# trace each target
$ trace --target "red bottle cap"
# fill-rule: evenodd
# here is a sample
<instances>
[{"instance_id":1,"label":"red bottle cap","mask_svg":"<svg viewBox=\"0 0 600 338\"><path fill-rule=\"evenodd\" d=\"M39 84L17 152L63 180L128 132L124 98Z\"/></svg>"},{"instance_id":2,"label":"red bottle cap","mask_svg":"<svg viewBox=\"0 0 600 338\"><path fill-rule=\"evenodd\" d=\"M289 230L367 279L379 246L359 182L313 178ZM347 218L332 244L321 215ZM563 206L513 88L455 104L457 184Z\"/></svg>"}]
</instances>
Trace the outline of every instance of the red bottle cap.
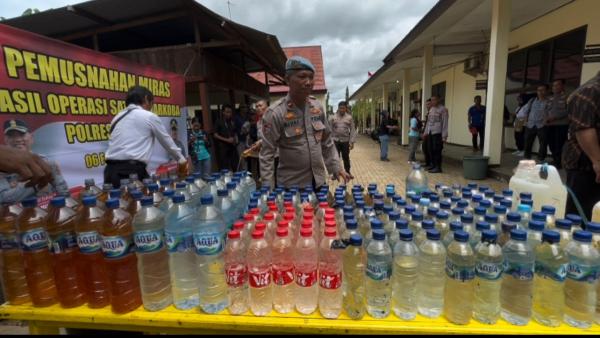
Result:
<instances>
[{"instance_id":1,"label":"red bottle cap","mask_svg":"<svg viewBox=\"0 0 600 338\"><path fill-rule=\"evenodd\" d=\"M292 202L288 201L286 201L284 202L284 206L285 208L289 207L293 207Z\"/></svg>"},{"instance_id":2,"label":"red bottle cap","mask_svg":"<svg viewBox=\"0 0 600 338\"><path fill-rule=\"evenodd\" d=\"M231 230L228 234L228 239L239 239L240 237L240 232L237 230Z\"/></svg>"},{"instance_id":3,"label":"red bottle cap","mask_svg":"<svg viewBox=\"0 0 600 338\"><path fill-rule=\"evenodd\" d=\"M319 208L324 209L328 208L329 206L327 202L320 202L319 204Z\"/></svg>"},{"instance_id":4,"label":"red bottle cap","mask_svg":"<svg viewBox=\"0 0 600 338\"><path fill-rule=\"evenodd\" d=\"M308 228L302 228L300 232L301 236L304 237L311 237L312 235L312 229Z\"/></svg>"},{"instance_id":5,"label":"red bottle cap","mask_svg":"<svg viewBox=\"0 0 600 338\"><path fill-rule=\"evenodd\" d=\"M251 209L249 213L253 215L257 215L261 212L260 211L258 208L255 208Z\"/></svg>"},{"instance_id":6,"label":"red bottle cap","mask_svg":"<svg viewBox=\"0 0 600 338\"><path fill-rule=\"evenodd\" d=\"M335 221L335 216L331 214L328 214L324 216L324 220L327 222L328 221Z\"/></svg>"},{"instance_id":7,"label":"red bottle cap","mask_svg":"<svg viewBox=\"0 0 600 338\"><path fill-rule=\"evenodd\" d=\"M264 232L260 230L254 230L252 233L252 238L255 239L262 239L264 236Z\"/></svg>"},{"instance_id":8,"label":"red bottle cap","mask_svg":"<svg viewBox=\"0 0 600 338\"><path fill-rule=\"evenodd\" d=\"M325 227L328 228L336 228L337 226L335 222L336 221L326 221L325 223Z\"/></svg>"},{"instance_id":9,"label":"red bottle cap","mask_svg":"<svg viewBox=\"0 0 600 338\"><path fill-rule=\"evenodd\" d=\"M272 211L278 211L277 205L273 202L270 206L269 204L269 210Z\"/></svg>"},{"instance_id":10,"label":"red bottle cap","mask_svg":"<svg viewBox=\"0 0 600 338\"><path fill-rule=\"evenodd\" d=\"M304 220L301 225L301 228L311 228L311 230L313 225L312 221L308 220Z\"/></svg>"},{"instance_id":11,"label":"red bottle cap","mask_svg":"<svg viewBox=\"0 0 600 338\"><path fill-rule=\"evenodd\" d=\"M303 215L303 219L306 220L312 220L314 216L313 215L312 213L304 213Z\"/></svg>"},{"instance_id":12,"label":"red bottle cap","mask_svg":"<svg viewBox=\"0 0 600 338\"><path fill-rule=\"evenodd\" d=\"M333 228L327 228L325 231L325 236L328 237L335 237L336 235L336 230Z\"/></svg>"},{"instance_id":13,"label":"red bottle cap","mask_svg":"<svg viewBox=\"0 0 600 338\"><path fill-rule=\"evenodd\" d=\"M263 222L257 222L255 226L255 230L262 231L264 231L266 228L266 224Z\"/></svg>"},{"instance_id":14,"label":"red bottle cap","mask_svg":"<svg viewBox=\"0 0 600 338\"><path fill-rule=\"evenodd\" d=\"M241 221L235 221L233 225L233 229L240 230L238 229L243 229L244 227L244 223Z\"/></svg>"},{"instance_id":15,"label":"red bottle cap","mask_svg":"<svg viewBox=\"0 0 600 338\"><path fill-rule=\"evenodd\" d=\"M245 214L244 216L244 220L247 221L252 221L254 220L254 216L251 214Z\"/></svg>"},{"instance_id":16,"label":"red bottle cap","mask_svg":"<svg viewBox=\"0 0 600 338\"><path fill-rule=\"evenodd\" d=\"M292 206L288 206L290 207L285 207L285 211L289 213L295 213L295 208Z\"/></svg>"},{"instance_id":17,"label":"red bottle cap","mask_svg":"<svg viewBox=\"0 0 600 338\"><path fill-rule=\"evenodd\" d=\"M307 213L314 213L314 208L310 205L308 205L304 207L304 212Z\"/></svg>"},{"instance_id":18,"label":"red bottle cap","mask_svg":"<svg viewBox=\"0 0 600 338\"><path fill-rule=\"evenodd\" d=\"M280 237L286 237L288 234L288 229L286 228L278 228L276 232L277 236Z\"/></svg>"},{"instance_id":19,"label":"red bottle cap","mask_svg":"<svg viewBox=\"0 0 600 338\"><path fill-rule=\"evenodd\" d=\"M280 221L279 220L277 227L280 228L285 228L289 227L289 222L284 220Z\"/></svg>"},{"instance_id":20,"label":"red bottle cap","mask_svg":"<svg viewBox=\"0 0 600 338\"><path fill-rule=\"evenodd\" d=\"M274 214L271 212L269 212L264 215L263 219L267 221L271 221L274 220Z\"/></svg>"},{"instance_id":21,"label":"red bottle cap","mask_svg":"<svg viewBox=\"0 0 600 338\"><path fill-rule=\"evenodd\" d=\"M329 207L325 209L325 215L333 215L335 214L335 210L333 208L329 208Z\"/></svg>"},{"instance_id":22,"label":"red bottle cap","mask_svg":"<svg viewBox=\"0 0 600 338\"><path fill-rule=\"evenodd\" d=\"M288 213L284 214L284 220L289 221L290 221L294 220L295 216L293 213Z\"/></svg>"}]
</instances>

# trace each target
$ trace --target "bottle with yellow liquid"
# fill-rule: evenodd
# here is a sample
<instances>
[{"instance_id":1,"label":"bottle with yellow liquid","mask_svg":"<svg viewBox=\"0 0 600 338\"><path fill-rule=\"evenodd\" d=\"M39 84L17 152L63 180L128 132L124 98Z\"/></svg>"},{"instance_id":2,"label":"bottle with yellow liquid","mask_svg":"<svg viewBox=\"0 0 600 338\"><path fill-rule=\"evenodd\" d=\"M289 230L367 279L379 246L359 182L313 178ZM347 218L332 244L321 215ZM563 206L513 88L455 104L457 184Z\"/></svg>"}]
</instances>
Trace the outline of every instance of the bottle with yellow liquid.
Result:
<instances>
[{"instance_id":1,"label":"bottle with yellow liquid","mask_svg":"<svg viewBox=\"0 0 600 338\"><path fill-rule=\"evenodd\" d=\"M592 211L592 222L600 223L600 201L597 203L596 203Z\"/></svg>"}]
</instances>

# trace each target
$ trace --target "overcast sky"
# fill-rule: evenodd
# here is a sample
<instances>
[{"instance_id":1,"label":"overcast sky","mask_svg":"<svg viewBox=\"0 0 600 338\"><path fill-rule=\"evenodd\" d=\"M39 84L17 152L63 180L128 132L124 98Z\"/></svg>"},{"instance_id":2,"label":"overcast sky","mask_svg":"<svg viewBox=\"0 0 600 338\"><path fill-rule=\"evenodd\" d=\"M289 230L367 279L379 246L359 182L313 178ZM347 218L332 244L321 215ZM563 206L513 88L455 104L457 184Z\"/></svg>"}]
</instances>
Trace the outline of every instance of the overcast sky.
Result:
<instances>
[{"instance_id":1,"label":"overcast sky","mask_svg":"<svg viewBox=\"0 0 600 338\"><path fill-rule=\"evenodd\" d=\"M229 0L231 6L227 5L228 0L196 0L222 16L229 17L229 7L231 11L231 20L277 36L282 47L309 45L322 45L326 82L330 95L330 104L335 106L338 101L344 98L346 85L350 90L350 94L368 79L367 71L374 73L382 64L382 60L391 50L435 4L436 0L247 0ZM36 8L42 11L80 2L65 0L0 0L0 16L7 18L18 16L28 8Z\"/></svg>"}]
</instances>

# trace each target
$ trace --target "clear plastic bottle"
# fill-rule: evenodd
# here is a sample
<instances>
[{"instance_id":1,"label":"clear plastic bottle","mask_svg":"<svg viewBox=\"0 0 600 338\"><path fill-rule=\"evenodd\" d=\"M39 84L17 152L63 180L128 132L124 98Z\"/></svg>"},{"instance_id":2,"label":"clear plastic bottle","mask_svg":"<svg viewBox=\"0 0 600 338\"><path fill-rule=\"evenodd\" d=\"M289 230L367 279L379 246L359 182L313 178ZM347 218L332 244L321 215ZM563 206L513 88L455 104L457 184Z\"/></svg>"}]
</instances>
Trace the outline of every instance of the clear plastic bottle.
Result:
<instances>
[{"instance_id":1,"label":"clear plastic bottle","mask_svg":"<svg viewBox=\"0 0 600 338\"><path fill-rule=\"evenodd\" d=\"M493 230L497 232L498 234L501 230L500 225L499 226L498 220L499 218L497 214L486 214L484 219L490 226L490 230Z\"/></svg>"},{"instance_id":2,"label":"clear plastic bottle","mask_svg":"<svg viewBox=\"0 0 600 338\"><path fill-rule=\"evenodd\" d=\"M421 228L421 224L424 218L423 214L421 212L415 211L411 213L411 217L409 223L409 228L415 235L419 232Z\"/></svg>"},{"instance_id":3,"label":"clear plastic bottle","mask_svg":"<svg viewBox=\"0 0 600 338\"><path fill-rule=\"evenodd\" d=\"M473 318L478 321L485 324L495 324L500 316L500 300L501 280L503 268L503 261L502 248L496 243L497 233L492 230L487 230L482 233L481 241L475 248L476 263L475 272L475 280L473 304Z\"/></svg>"},{"instance_id":4,"label":"clear plastic bottle","mask_svg":"<svg viewBox=\"0 0 600 338\"><path fill-rule=\"evenodd\" d=\"M212 195L206 194L201 197L201 206L198 210L195 217L196 222L192 230L193 234L194 245L196 250L196 261L199 271L199 283L200 307L204 312L212 314L220 312L228 306L227 283L226 284L223 256L225 225L221 214L214 204Z\"/></svg>"},{"instance_id":5,"label":"clear plastic bottle","mask_svg":"<svg viewBox=\"0 0 600 338\"><path fill-rule=\"evenodd\" d=\"M367 248L366 289L367 311L372 318L385 318L390 314L391 305L392 287L391 283L392 275L392 251L386 239L385 232L378 230L373 230L373 239L369 244Z\"/></svg>"},{"instance_id":6,"label":"clear plastic bottle","mask_svg":"<svg viewBox=\"0 0 600 338\"><path fill-rule=\"evenodd\" d=\"M558 327L563 317L564 299L564 284L567 271L568 258L559 245L560 237L560 233L553 231L545 230L543 233L542 243L535 250L536 261L533 294L533 318L538 322L543 325L554 327Z\"/></svg>"},{"instance_id":7,"label":"clear plastic bottle","mask_svg":"<svg viewBox=\"0 0 600 338\"><path fill-rule=\"evenodd\" d=\"M165 217L164 213L154 206L152 197L143 197L141 200L142 209L136 214L133 220L134 236L134 241L136 248L136 254L138 261L138 271L143 303L144 307L147 311L158 311L163 309L172 304L173 298L169 266L169 256L164 239Z\"/></svg>"},{"instance_id":8,"label":"clear plastic bottle","mask_svg":"<svg viewBox=\"0 0 600 338\"><path fill-rule=\"evenodd\" d=\"M230 192L226 189L219 189L217 193L217 198L215 201L215 206L221 213L224 219L226 228L230 229L234 221L239 217L234 209L233 202L230 197Z\"/></svg>"},{"instance_id":9,"label":"clear plastic bottle","mask_svg":"<svg viewBox=\"0 0 600 338\"><path fill-rule=\"evenodd\" d=\"M361 235L358 229L358 224L356 220L355 219L351 219L346 221L346 226L344 231L341 237L345 239L349 239L352 235L357 234ZM362 236L361 238L361 243L362 241Z\"/></svg>"},{"instance_id":10,"label":"clear plastic bottle","mask_svg":"<svg viewBox=\"0 0 600 338\"><path fill-rule=\"evenodd\" d=\"M311 229L307 228L302 228L299 235L301 235L296 244L294 254L296 278L295 306L297 311L302 314L311 314L316 310L318 302L318 294L317 275L319 260L319 252Z\"/></svg>"},{"instance_id":11,"label":"clear plastic bottle","mask_svg":"<svg viewBox=\"0 0 600 338\"><path fill-rule=\"evenodd\" d=\"M417 286L418 276L419 250L413 241L413 233L408 229L401 229L399 232L399 240L395 245L393 251L393 259L394 263L393 267L392 288L392 304L393 310L397 317L406 320L412 320L416 317L417 311Z\"/></svg>"},{"instance_id":12,"label":"clear plastic bottle","mask_svg":"<svg viewBox=\"0 0 600 338\"><path fill-rule=\"evenodd\" d=\"M476 223L485 220L486 210L484 207L478 206L474 208L474 222Z\"/></svg>"},{"instance_id":13,"label":"clear plastic bottle","mask_svg":"<svg viewBox=\"0 0 600 338\"><path fill-rule=\"evenodd\" d=\"M510 240L510 235L511 231L517 229L517 225L514 223L510 222L506 221L508 222L503 222L501 225L501 232L498 237L497 243L502 247Z\"/></svg>"},{"instance_id":14,"label":"clear plastic bottle","mask_svg":"<svg viewBox=\"0 0 600 338\"><path fill-rule=\"evenodd\" d=\"M542 240L542 233L544 230L545 223L540 221L532 220L528 223L527 236L527 241L534 251L536 250L537 246L541 244Z\"/></svg>"},{"instance_id":15,"label":"clear plastic bottle","mask_svg":"<svg viewBox=\"0 0 600 338\"><path fill-rule=\"evenodd\" d=\"M364 241L363 242L364 247L367 248L371 241L373 236L372 232L375 230L383 230L383 224L380 220L376 218L372 218L371 221L371 229L367 234Z\"/></svg>"},{"instance_id":16,"label":"clear plastic bottle","mask_svg":"<svg viewBox=\"0 0 600 338\"><path fill-rule=\"evenodd\" d=\"M445 268L446 258L446 250L440 240L440 234L438 230L434 229L427 232L427 240L420 245L419 250L418 276L417 293L417 302L418 312L422 315L429 318L436 318L441 315L444 305Z\"/></svg>"},{"instance_id":17,"label":"clear plastic bottle","mask_svg":"<svg viewBox=\"0 0 600 338\"><path fill-rule=\"evenodd\" d=\"M586 227L587 231L592 232L592 244L594 248L600 252L600 223L592 222L588 222ZM595 323L600 323L600 302L596 301ZM597 294L597 298L600 298L600 283L598 283Z\"/></svg>"},{"instance_id":18,"label":"clear plastic bottle","mask_svg":"<svg viewBox=\"0 0 600 338\"><path fill-rule=\"evenodd\" d=\"M491 228L490 224L484 221L478 221L475 226L475 230L471 236L470 234L469 242L470 244L472 249L474 250L477 245L481 242L482 232L487 230L491 230Z\"/></svg>"},{"instance_id":19,"label":"clear plastic bottle","mask_svg":"<svg viewBox=\"0 0 600 338\"><path fill-rule=\"evenodd\" d=\"M427 231L433 229L435 229L435 223L431 220L425 220L421 222L421 227L418 229L414 238L415 244L419 247L427 238Z\"/></svg>"},{"instance_id":20,"label":"clear plastic bottle","mask_svg":"<svg viewBox=\"0 0 600 338\"><path fill-rule=\"evenodd\" d=\"M435 219L435 227L439 232L440 230L441 238L444 238L447 233L448 233L450 229L449 224L450 224L449 217L449 213L446 211L441 211L437 212Z\"/></svg>"},{"instance_id":21,"label":"clear plastic bottle","mask_svg":"<svg viewBox=\"0 0 600 338\"><path fill-rule=\"evenodd\" d=\"M509 212L506 217L506 223L513 224L515 225L517 229L526 231L527 227L525 225L528 223L523 223L523 220L520 214L515 212Z\"/></svg>"},{"instance_id":22,"label":"clear plastic bottle","mask_svg":"<svg viewBox=\"0 0 600 338\"><path fill-rule=\"evenodd\" d=\"M449 220L451 222L461 222L461 217L465 212L463 208L456 207L452 209L451 213L452 213Z\"/></svg>"},{"instance_id":23,"label":"clear plastic bottle","mask_svg":"<svg viewBox=\"0 0 600 338\"><path fill-rule=\"evenodd\" d=\"M501 317L513 325L526 325L529 321L531 316L533 287L533 280L535 261L535 254L532 248L527 242L527 233L523 230L511 230L511 239L503 246L504 266L504 271L501 289Z\"/></svg>"},{"instance_id":24,"label":"clear plastic bottle","mask_svg":"<svg viewBox=\"0 0 600 338\"><path fill-rule=\"evenodd\" d=\"M464 213L466 214L461 215L461 222L463 225L463 231L467 232L470 236L475 232L475 227L474 218L473 214L468 213Z\"/></svg>"},{"instance_id":25,"label":"clear plastic bottle","mask_svg":"<svg viewBox=\"0 0 600 338\"><path fill-rule=\"evenodd\" d=\"M343 301L342 286L342 251L337 249L332 248L332 243L336 238L336 232L335 228L326 228L325 235L321 242L319 249L319 295L318 299L319 311L323 317L330 319L334 319L338 317L342 310Z\"/></svg>"},{"instance_id":26,"label":"clear plastic bottle","mask_svg":"<svg viewBox=\"0 0 600 338\"><path fill-rule=\"evenodd\" d=\"M405 183L406 188L405 195L408 195L410 192L419 194L423 191L428 190L428 180L423 170L419 164L414 164L411 171L406 178Z\"/></svg>"},{"instance_id":27,"label":"clear plastic bottle","mask_svg":"<svg viewBox=\"0 0 600 338\"><path fill-rule=\"evenodd\" d=\"M447 249L450 244L454 239L454 232L458 231L463 230L463 226L461 222L457 221L454 221L450 223L450 229L442 239L442 242L445 248Z\"/></svg>"},{"instance_id":28,"label":"clear plastic bottle","mask_svg":"<svg viewBox=\"0 0 600 338\"><path fill-rule=\"evenodd\" d=\"M566 219L571 221L572 223L572 231L573 233L578 230L582 230L583 221L581 217L575 214L567 214L565 217Z\"/></svg>"},{"instance_id":29,"label":"clear plastic bottle","mask_svg":"<svg viewBox=\"0 0 600 338\"><path fill-rule=\"evenodd\" d=\"M343 307L349 317L353 319L361 319L366 312L366 262L367 260L366 251L362 245L362 238L358 232L349 236L349 245L345 250L343 256Z\"/></svg>"},{"instance_id":30,"label":"clear plastic bottle","mask_svg":"<svg viewBox=\"0 0 600 338\"><path fill-rule=\"evenodd\" d=\"M561 238L560 241L560 248L564 250L568 244L572 241L572 223L570 220L564 219L558 219L555 223L555 229L553 229L559 233Z\"/></svg>"},{"instance_id":31,"label":"clear plastic bottle","mask_svg":"<svg viewBox=\"0 0 600 338\"><path fill-rule=\"evenodd\" d=\"M408 224L409 224L408 220L407 220L403 218L399 218L395 223L395 228L392 232L388 237L388 242L393 253L395 245L399 242L397 241L400 241L400 230L404 229L408 229Z\"/></svg>"},{"instance_id":32,"label":"clear plastic bottle","mask_svg":"<svg viewBox=\"0 0 600 338\"><path fill-rule=\"evenodd\" d=\"M528 223L531 217L531 206L524 204L520 204L517 209L517 213L521 215L520 229L526 229Z\"/></svg>"},{"instance_id":33,"label":"clear plastic bottle","mask_svg":"<svg viewBox=\"0 0 600 338\"><path fill-rule=\"evenodd\" d=\"M294 301L294 292L295 288L294 277L294 264L293 253L294 249L288 231L287 227L276 229L276 237L273 241L272 250L273 296L273 308L279 313L285 314L293 311L295 306Z\"/></svg>"},{"instance_id":34,"label":"clear plastic bottle","mask_svg":"<svg viewBox=\"0 0 600 338\"><path fill-rule=\"evenodd\" d=\"M186 202L184 195L175 195L173 198L173 207L166 213L165 220L165 241L167 246L169 257L170 277L173 296L173 303L176 308L182 310L187 310L199 306L198 282L199 278L197 269L195 252L193 242L192 228L195 222L195 210L191 202Z\"/></svg>"},{"instance_id":35,"label":"clear plastic bottle","mask_svg":"<svg viewBox=\"0 0 600 338\"><path fill-rule=\"evenodd\" d=\"M568 325L579 328L589 328L593 324L596 309L598 272L600 269L600 255L598 251L592 244L592 234L587 231L577 230L573 235L573 241L567 245L565 250L569 259L567 271L567 279L564 286L565 294L565 303L564 320Z\"/></svg>"},{"instance_id":36,"label":"clear plastic bottle","mask_svg":"<svg viewBox=\"0 0 600 338\"><path fill-rule=\"evenodd\" d=\"M242 239L239 229L234 229L228 233L228 240L224 252L225 271L228 289L228 293L229 305L228 310L231 315L240 315L244 313L248 310L248 274L246 262L246 247Z\"/></svg>"},{"instance_id":37,"label":"clear plastic bottle","mask_svg":"<svg viewBox=\"0 0 600 338\"><path fill-rule=\"evenodd\" d=\"M506 222L507 209L506 207L500 204L496 204L498 205L494 205L494 213L499 216L497 222L499 225L496 231L497 231L499 234L501 230L500 226L505 220Z\"/></svg>"},{"instance_id":38,"label":"clear plastic bottle","mask_svg":"<svg viewBox=\"0 0 600 338\"><path fill-rule=\"evenodd\" d=\"M0 205L0 252L2 264L0 266L2 274L2 284L6 301L12 305L20 305L31 301L24 270L24 262L19 243L19 238L16 227L17 214L13 213L8 205Z\"/></svg>"},{"instance_id":39,"label":"clear plastic bottle","mask_svg":"<svg viewBox=\"0 0 600 338\"><path fill-rule=\"evenodd\" d=\"M387 237L389 238L390 234L395 230L395 226L396 222L400 217L400 213L395 211L391 211L388 215L388 220L389 221L384 224L384 229Z\"/></svg>"},{"instance_id":40,"label":"clear plastic bottle","mask_svg":"<svg viewBox=\"0 0 600 338\"><path fill-rule=\"evenodd\" d=\"M447 250L446 265L446 275L444 301L444 313L446 318L451 322L457 324L464 325L469 323L472 315L475 271L475 256L469 241L469 234L461 230L454 232L454 241L450 243Z\"/></svg>"},{"instance_id":41,"label":"clear plastic bottle","mask_svg":"<svg viewBox=\"0 0 600 338\"><path fill-rule=\"evenodd\" d=\"M249 306L252 313L257 316L266 316L271 312L273 303L273 293L271 279L272 272L271 268L272 260L272 251L269 244L265 239L263 230L256 230L252 232L252 239L247 251L247 261L249 280Z\"/></svg>"},{"instance_id":42,"label":"clear plastic bottle","mask_svg":"<svg viewBox=\"0 0 600 338\"><path fill-rule=\"evenodd\" d=\"M30 197L22 201L23 211L17 218L17 230L20 240L20 244L24 261L24 270L32 302L35 307L44 307L52 305L58 302L58 297L57 288L54 276L53 266L54 264L52 255L49 249L49 239L47 229L47 213L37 206L37 197Z\"/></svg>"}]
</instances>

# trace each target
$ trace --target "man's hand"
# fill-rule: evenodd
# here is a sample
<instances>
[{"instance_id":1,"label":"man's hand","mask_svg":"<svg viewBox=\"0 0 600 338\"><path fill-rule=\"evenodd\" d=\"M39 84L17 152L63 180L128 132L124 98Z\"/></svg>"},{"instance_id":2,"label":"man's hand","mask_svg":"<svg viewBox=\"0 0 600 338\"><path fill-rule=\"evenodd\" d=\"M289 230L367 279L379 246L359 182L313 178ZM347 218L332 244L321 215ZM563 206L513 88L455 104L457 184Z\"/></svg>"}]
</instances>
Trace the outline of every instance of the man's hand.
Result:
<instances>
[{"instance_id":1,"label":"man's hand","mask_svg":"<svg viewBox=\"0 0 600 338\"><path fill-rule=\"evenodd\" d=\"M231 137L227 139L227 142L233 145L235 141L235 138L233 137Z\"/></svg>"},{"instance_id":2,"label":"man's hand","mask_svg":"<svg viewBox=\"0 0 600 338\"><path fill-rule=\"evenodd\" d=\"M352 143L349 144L349 149L352 150L353 150L354 146L354 144Z\"/></svg>"},{"instance_id":3,"label":"man's hand","mask_svg":"<svg viewBox=\"0 0 600 338\"><path fill-rule=\"evenodd\" d=\"M345 171L344 169L341 169L338 173L336 178L335 179L337 180L341 178L342 179L343 179L345 185L347 183L354 178L354 177L346 172Z\"/></svg>"},{"instance_id":4,"label":"man's hand","mask_svg":"<svg viewBox=\"0 0 600 338\"><path fill-rule=\"evenodd\" d=\"M42 188L52 181L52 170L49 164L45 162L42 158L34 154L6 146L0 144L0 171L8 173L17 173L22 181L27 181L26 186L30 187L35 186L39 188Z\"/></svg>"}]
</instances>

